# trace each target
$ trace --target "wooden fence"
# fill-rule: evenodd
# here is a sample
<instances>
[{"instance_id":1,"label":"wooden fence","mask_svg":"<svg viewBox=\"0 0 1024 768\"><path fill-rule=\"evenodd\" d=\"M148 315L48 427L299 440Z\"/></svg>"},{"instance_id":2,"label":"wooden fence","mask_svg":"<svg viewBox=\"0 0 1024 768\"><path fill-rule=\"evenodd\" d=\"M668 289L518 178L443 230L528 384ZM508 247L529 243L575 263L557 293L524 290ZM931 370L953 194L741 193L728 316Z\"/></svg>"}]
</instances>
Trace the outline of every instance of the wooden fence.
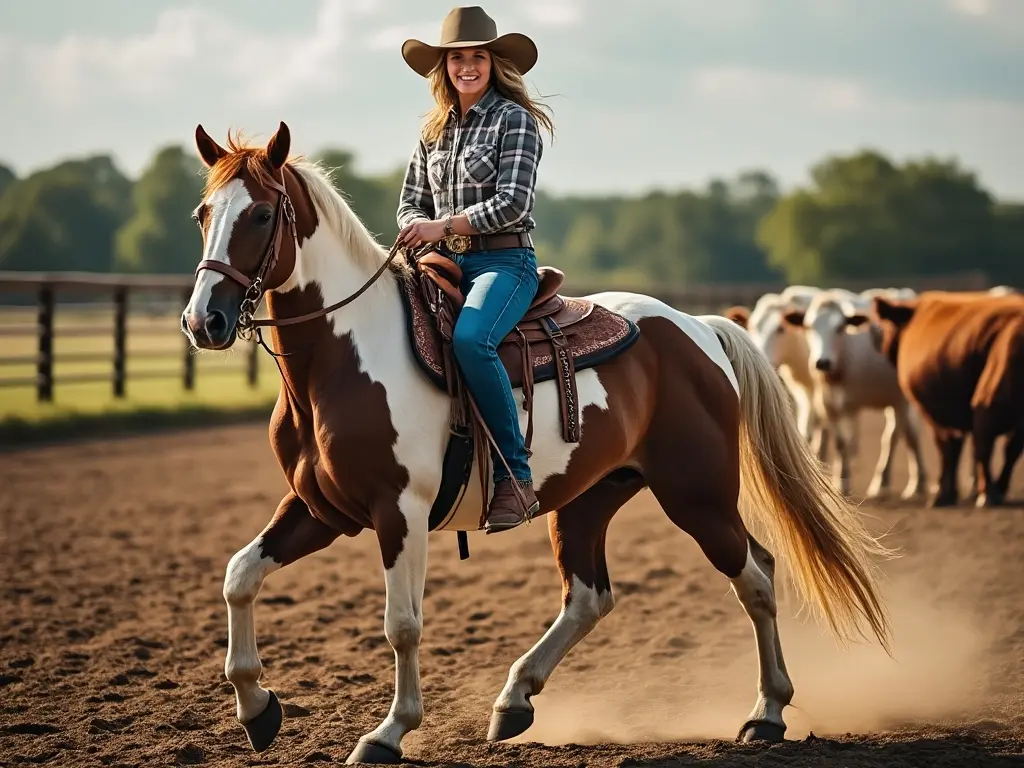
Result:
<instances>
[{"instance_id":1,"label":"wooden fence","mask_svg":"<svg viewBox=\"0 0 1024 768\"><path fill-rule=\"evenodd\" d=\"M197 381L196 356L177 321L192 289L192 276L100 274L71 272L44 274L0 271L0 303L10 302L0 310L0 389L34 387L37 401L53 402L55 385L109 382L115 398L126 398L129 380L156 379L178 379L183 390L193 390ZM254 389L259 381L258 346L250 342L240 365L224 365L204 371L204 375L240 375ZM55 354L55 342L58 337L86 340L105 339L113 342L111 351L73 351ZM128 359L166 361L166 365L129 372ZM108 363L108 370L61 373L61 366L80 367ZM34 375L7 375L5 368L33 366ZM31 353L7 354L13 346L31 339ZM129 351L128 338L144 340L142 348ZM62 316L71 316L76 322L62 327L57 325ZM179 349L176 353L168 349L168 341ZM36 322L29 322L32 313Z\"/></svg>"},{"instance_id":2,"label":"wooden fence","mask_svg":"<svg viewBox=\"0 0 1024 768\"><path fill-rule=\"evenodd\" d=\"M0 272L0 305L4 300L16 302L20 308L12 324L0 310L0 388L35 387L37 401L53 401L54 385L109 381L114 397L126 398L128 380L148 378L179 379L184 390L193 390L196 380L195 356L177 321L193 286L191 275L129 275L121 274ZM696 285L678 289L648 288L644 291L675 307L694 314L716 313L734 304L752 306L762 294L786 287L778 283ZM878 281L850 281L834 285L857 291L879 286L911 287L917 290L981 290L990 286L983 272L967 272L963 274ZM59 337L105 337L113 340L112 353L81 351L54 355L54 341ZM209 374L243 374L250 387L257 387L259 372L259 347L250 342L240 366L216 368ZM102 308L113 314L105 324L90 322L58 328L56 321L64 311L91 309L80 313L84 318ZM128 338L169 338L180 337L180 353L172 355L153 346L129 352ZM108 371L60 374L59 368L62 363L110 363ZM170 361L166 367L128 373L128 357ZM577 296L606 289L610 286L579 286L567 281L564 292ZM9 354L12 339L32 340L32 353ZM35 375L5 376L4 367L33 365ZM34 324L24 320L34 305ZM146 315L158 321L145 323ZM65 302L77 297L79 304Z\"/></svg>"}]
</instances>

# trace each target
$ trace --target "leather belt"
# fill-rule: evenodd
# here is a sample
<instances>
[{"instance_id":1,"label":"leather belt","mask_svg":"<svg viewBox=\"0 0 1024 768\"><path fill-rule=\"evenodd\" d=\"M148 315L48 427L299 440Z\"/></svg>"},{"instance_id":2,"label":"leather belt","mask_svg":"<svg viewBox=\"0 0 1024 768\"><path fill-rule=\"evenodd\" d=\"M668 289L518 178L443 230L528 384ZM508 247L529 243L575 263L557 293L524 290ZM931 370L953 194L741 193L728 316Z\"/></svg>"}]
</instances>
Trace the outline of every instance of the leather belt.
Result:
<instances>
[{"instance_id":1,"label":"leather belt","mask_svg":"<svg viewBox=\"0 0 1024 768\"><path fill-rule=\"evenodd\" d=\"M454 235L443 240L448 249L455 253L468 253L492 250L515 248L533 248L533 242L528 232L514 233L480 234L468 236Z\"/></svg>"}]
</instances>

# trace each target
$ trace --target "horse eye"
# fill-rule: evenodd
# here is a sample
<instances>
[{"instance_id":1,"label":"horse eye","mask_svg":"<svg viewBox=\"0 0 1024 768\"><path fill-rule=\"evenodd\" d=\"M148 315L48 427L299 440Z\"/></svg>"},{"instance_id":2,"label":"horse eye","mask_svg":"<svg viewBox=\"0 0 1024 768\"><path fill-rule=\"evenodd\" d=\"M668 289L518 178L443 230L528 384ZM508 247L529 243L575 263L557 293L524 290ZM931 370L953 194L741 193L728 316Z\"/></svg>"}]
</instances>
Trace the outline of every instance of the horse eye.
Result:
<instances>
[{"instance_id":1,"label":"horse eye","mask_svg":"<svg viewBox=\"0 0 1024 768\"><path fill-rule=\"evenodd\" d=\"M269 212L264 211L257 214L256 218L257 222L262 225L270 222L272 217Z\"/></svg>"}]
</instances>

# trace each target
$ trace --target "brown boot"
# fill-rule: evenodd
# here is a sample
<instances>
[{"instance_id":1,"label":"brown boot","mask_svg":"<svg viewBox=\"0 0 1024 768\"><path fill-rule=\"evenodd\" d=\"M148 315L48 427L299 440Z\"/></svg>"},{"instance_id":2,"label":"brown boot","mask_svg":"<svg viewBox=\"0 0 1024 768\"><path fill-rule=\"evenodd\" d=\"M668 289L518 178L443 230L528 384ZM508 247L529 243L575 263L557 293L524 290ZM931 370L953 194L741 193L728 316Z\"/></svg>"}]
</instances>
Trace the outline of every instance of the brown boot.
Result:
<instances>
[{"instance_id":1,"label":"brown boot","mask_svg":"<svg viewBox=\"0 0 1024 768\"><path fill-rule=\"evenodd\" d=\"M526 501L526 511L512 486L512 479L503 479L496 483L488 511L485 527L485 531L489 534L511 529L520 525L539 511L539 504L531 481L518 481L519 486Z\"/></svg>"}]
</instances>

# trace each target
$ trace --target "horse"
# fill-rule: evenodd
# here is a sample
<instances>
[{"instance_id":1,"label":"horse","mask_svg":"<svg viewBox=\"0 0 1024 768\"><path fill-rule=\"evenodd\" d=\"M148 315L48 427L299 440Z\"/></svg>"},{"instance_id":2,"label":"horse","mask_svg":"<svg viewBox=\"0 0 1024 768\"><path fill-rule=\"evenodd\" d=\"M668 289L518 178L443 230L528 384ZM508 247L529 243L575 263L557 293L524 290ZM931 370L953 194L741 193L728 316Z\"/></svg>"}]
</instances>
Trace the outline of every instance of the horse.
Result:
<instances>
[{"instance_id":1,"label":"horse","mask_svg":"<svg viewBox=\"0 0 1024 768\"><path fill-rule=\"evenodd\" d=\"M282 708L275 692L262 686L253 604L268 575L334 542L372 529L378 541L387 595L382 629L395 654L395 691L390 711L376 729L358 738L347 763L399 763L404 735L420 726L424 712L419 667L430 512L441 479L451 395L431 381L412 353L403 294L416 269L371 235L318 164L290 155L291 132L282 121L265 146L250 145L230 132L225 149L197 125L195 143L208 172L202 201L194 212L204 243L193 289L181 316L182 330L199 350L228 350L238 336L265 329L281 373L281 389L269 423L269 439L290 488L264 528L228 561L224 578L228 641L224 672L236 693L236 717L256 752L268 749L282 725ZM514 663L492 709L487 738L499 742L525 732L534 722L533 703L562 658L612 610L614 601L604 548L609 523L619 508L647 487L673 524L694 538L713 567L724 575L753 625L759 663L756 703L736 736L742 742L783 741L786 728L783 712L795 692L783 659L776 617L775 552L783 554L800 595L839 639L867 638L889 649L889 618L877 584L879 560L893 554L862 526L858 513L831 486L798 432L782 383L744 330L724 317L692 317L642 294L607 292L590 296L595 303L636 323L640 336L618 356L575 370L581 434L577 442L566 441L559 421L558 388L552 379L536 383L531 464L562 584L561 612L536 644ZM479 531L482 489L471 483L440 531ZM741 505L764 531L756 540L740 512ZM254 320L264 301L266 316Z\"/></svg>"}]
</instances>

